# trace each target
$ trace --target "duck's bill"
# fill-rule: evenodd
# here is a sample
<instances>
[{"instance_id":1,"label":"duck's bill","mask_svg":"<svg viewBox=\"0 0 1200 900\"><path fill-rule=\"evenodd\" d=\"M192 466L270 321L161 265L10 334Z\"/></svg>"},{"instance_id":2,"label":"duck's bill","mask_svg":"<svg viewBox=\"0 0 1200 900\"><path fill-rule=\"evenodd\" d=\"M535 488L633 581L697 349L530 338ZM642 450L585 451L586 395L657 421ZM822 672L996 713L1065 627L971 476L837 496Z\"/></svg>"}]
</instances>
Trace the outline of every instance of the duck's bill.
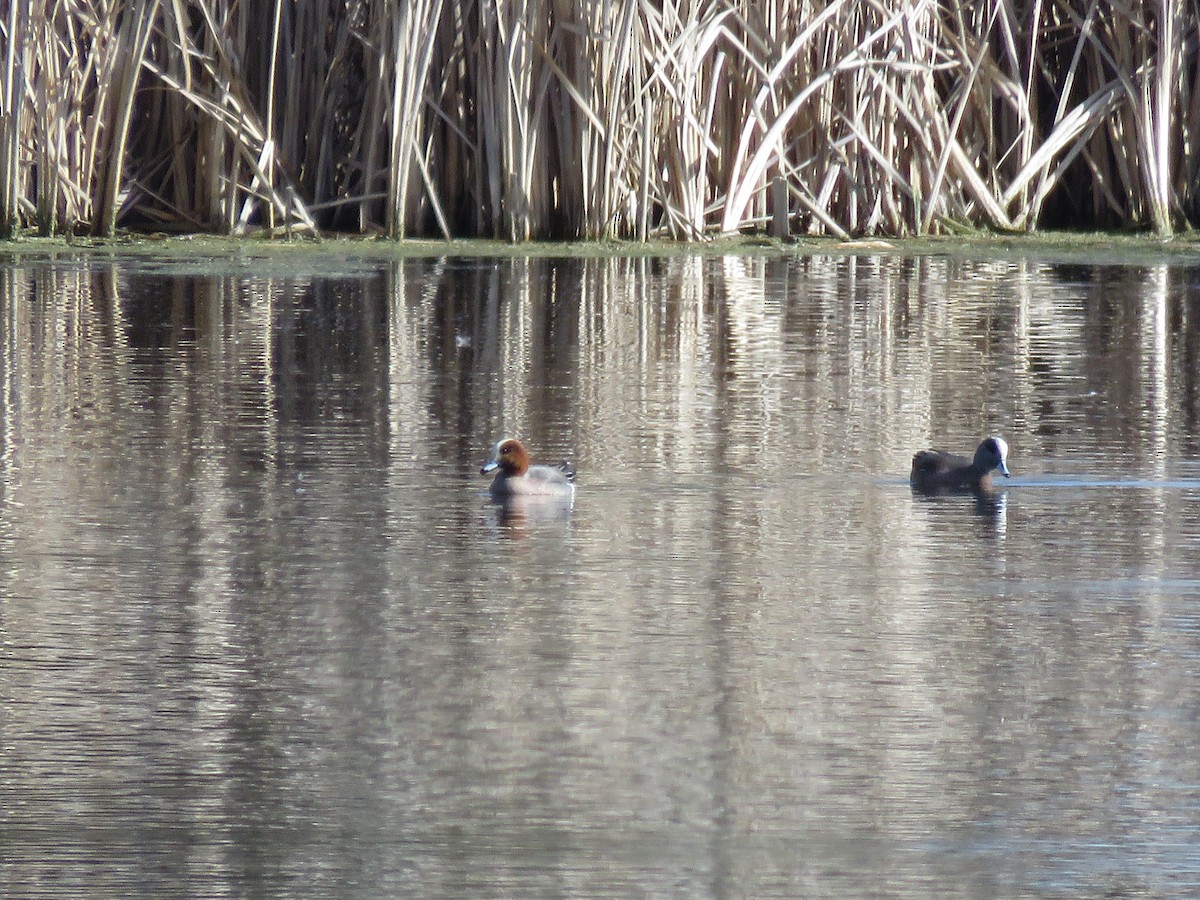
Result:
<instances>
[{"instance_id":1,"label":"duck's bill","mask_svg":"<svg viewBox=\"0 0 1200 900\"><path fill-rule=\"evenodd\" d=\"M495 460L490 460L481 467L480 472L481 475L486 475L498 469L499 465Z\"/></svg>"},{"instance_id":2,"label":"duck's bill","mask_svg":"<svg viewBox=\"0 0 1200 900\"><path fill-rule=\"evenodd\" d=\"M1002 460L998 467L998 471L1005 477L1012 477L1005 461Z\"/></svg>"}]
</instances>

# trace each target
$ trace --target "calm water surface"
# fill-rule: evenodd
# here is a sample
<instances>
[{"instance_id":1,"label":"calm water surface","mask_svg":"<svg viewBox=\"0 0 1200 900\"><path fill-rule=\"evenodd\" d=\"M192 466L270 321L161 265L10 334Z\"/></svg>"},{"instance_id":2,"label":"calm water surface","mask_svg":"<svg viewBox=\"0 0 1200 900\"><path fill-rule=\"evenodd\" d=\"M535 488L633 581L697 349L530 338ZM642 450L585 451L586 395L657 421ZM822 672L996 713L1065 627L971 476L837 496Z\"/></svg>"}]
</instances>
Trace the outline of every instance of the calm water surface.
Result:
<instances>
[{"instance_id":1,"label":"calm water surface","mask_svg":"<svg viewBox=\"0 0 1200 900\"><path fill-rule=\"evenodd\" d=\"M1196 896L1200 879L1200 264L894 255L632 259L385 259L262 252L200 258L35 253L0 257L0 741L0 885L5 895L386 897ZM544 461L570 457L580 474L574 508L496 509L477 470L493 441L519 434ZM968 452L989 432L1007 437L1014 477L995 498L914 498L906 482L911 452L929 444Z\"/></svg>"}]
</instances>

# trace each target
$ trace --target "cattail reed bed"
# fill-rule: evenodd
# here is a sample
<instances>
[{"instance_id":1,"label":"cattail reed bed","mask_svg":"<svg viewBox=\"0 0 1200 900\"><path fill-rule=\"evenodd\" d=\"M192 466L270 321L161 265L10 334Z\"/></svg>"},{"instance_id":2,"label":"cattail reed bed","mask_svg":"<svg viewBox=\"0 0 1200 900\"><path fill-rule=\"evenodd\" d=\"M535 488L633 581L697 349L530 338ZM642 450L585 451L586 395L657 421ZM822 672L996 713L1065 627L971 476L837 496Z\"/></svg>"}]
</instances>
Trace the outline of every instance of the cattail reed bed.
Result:
<instances>
[{"instance_id":1,"label":"cattail reed bed","mask_svg":"<svg viewBox=\"0 0 1200 900\"><path fill-rule=\"evenodd\" d=\"M751 229L775 234L912 235L975 227L1027 232L1056 224L1149 228L1166 235L1197 220L1198 8L1175 0L1119 3L897 0L688 2L485 0L179 0L9 0L0 25L0 231L112 233L118 227L234 234L333 231L407 236L697 239Z\"/></svg>"}]
</instances>

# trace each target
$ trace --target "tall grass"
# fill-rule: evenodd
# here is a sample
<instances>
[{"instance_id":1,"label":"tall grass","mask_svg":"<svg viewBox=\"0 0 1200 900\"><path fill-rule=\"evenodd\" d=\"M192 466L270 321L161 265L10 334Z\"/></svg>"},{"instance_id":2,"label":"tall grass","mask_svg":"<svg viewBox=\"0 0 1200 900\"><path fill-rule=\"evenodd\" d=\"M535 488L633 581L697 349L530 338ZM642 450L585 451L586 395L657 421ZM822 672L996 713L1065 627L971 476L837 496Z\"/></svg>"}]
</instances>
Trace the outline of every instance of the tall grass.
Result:
<instances>
[{"instance_id":1,"label":"tall grass","mask_svg":"<svg viewBox=\"0 0 1200 900\"><path fill-rule=\"evenodd\" d=\"M905 235L977 226L1024 231L1059 223L1148 228L1165 235L1196 222L1200 9L1176 0L983 0L382 0L80 0L11 0L0 27L0 229L111 233L118 227L242 233L327 230L417 236L697 239L759 228L775 234Z\"/></svg>"}]
</instances>

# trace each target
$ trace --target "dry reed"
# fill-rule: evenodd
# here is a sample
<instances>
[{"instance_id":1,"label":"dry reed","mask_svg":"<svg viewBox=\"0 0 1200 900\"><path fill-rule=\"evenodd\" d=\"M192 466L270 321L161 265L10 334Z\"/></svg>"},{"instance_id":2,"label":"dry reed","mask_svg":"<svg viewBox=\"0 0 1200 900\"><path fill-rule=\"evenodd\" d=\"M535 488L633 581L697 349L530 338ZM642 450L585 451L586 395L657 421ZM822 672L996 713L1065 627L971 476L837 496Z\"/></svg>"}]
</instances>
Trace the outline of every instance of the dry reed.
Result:
<instances>
[{"instance_id":1,"label":"dry reed","mask_svg":"<svg viewBox=\"0 0 1200 900\"><path fill-rule=\"evenodd\" d=\"M701 239L712 234L762 229L774 234L905 235L973 226L1028 231L1054 223L1151 228L1165 236L1196 219L1200 10L1174 0L1143 2L860 0L322 0L298 5L279 0L127 0L123 3L12 0L0 26L0 233L36 226L44 233L166 228L231 233L329 230L443 236Z\"/></svg>"}]
</instances>

